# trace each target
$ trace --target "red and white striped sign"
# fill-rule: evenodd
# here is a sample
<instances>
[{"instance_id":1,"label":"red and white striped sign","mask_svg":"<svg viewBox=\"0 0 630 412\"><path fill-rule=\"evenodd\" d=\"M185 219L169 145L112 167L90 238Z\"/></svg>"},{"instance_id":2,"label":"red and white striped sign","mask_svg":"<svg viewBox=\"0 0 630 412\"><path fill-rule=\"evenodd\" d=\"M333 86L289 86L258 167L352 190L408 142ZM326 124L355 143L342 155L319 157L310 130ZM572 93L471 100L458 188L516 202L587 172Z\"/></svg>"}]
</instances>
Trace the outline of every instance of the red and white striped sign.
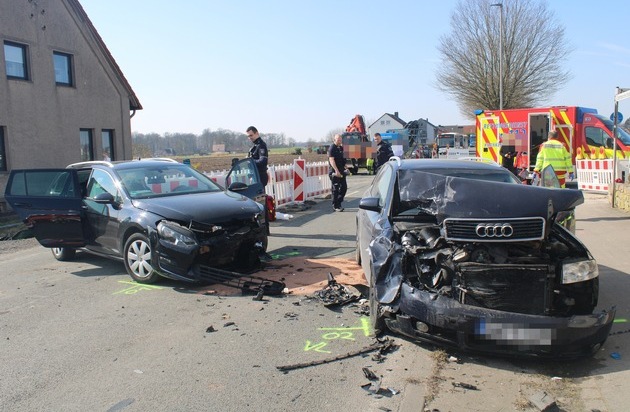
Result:
<instances>
[{"instance_id":1,"label":"red and white striped sign","mask_svg":"<svg viewBox=\"0 0 630 412\"><path fill-rule=\"evenodd\" d=\"M304 202L304 190L306 173L305 171L306 163L304 159L294 159L294 166L293 171L294 176L293 180L294 184L293 189L293 198L294 202Z\"/></svg>"}]
</instances>

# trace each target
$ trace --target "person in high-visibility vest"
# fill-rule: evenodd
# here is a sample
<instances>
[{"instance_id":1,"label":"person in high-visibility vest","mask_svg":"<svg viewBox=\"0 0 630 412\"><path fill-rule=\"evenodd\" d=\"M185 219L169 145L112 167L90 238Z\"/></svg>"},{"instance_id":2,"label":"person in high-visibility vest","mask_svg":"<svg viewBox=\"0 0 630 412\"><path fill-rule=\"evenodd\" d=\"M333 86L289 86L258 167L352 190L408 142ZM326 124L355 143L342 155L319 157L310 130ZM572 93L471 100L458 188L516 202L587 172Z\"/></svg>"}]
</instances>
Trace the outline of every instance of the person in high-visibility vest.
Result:
<instances>
[{"instance_id":1,"label":"person in high-visibility vest","mask_svg":"<svg viewBox=\"0 0 630 412\"><path fill-rule=\"evenodd\" d=\"M552 166L559 181L561 187L565 188L566 178L568 172L570 180L574 178L572 161L571 156L562 142L558 140L558 134L557 130L551 130L548 135L548 140L541 145L537 157L534 172L539 173L548 165Z\"/></svg>"}]
</instances>

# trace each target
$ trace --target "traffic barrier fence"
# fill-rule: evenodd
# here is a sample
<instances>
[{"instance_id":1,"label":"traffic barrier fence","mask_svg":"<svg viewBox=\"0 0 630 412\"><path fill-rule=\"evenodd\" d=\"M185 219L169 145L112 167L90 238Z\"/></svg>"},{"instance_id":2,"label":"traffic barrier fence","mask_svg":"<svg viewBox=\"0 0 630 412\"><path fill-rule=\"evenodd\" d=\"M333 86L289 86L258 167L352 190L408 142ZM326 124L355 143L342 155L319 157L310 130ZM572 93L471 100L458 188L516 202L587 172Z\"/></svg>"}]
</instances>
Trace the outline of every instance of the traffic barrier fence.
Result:
<instances>
[{"instance_id":1,"label":"traffic barrier fence","mask_svg":"<svg viewBox=\"0 0 630 412\"><path fill-rule=\"evenodd\" d=\"M578 183L578 187L580 190L584 190L600 192L608 192L614 176L613 161L612 159L593 160L587 159L583 159L579 160L576 160L576 172Z\"/></svg>"},{"instance_id":2,"label":"traffic barrier fence","mask_svg":"<svg viewBox=\"0 0 630 412\"><path fill-rule=\"evenodd\" d=\"M302 159L296 159L293 164L281 165L273 165L268 168L269 181L266 187L266 193L274 197L276 201L276 206L297 202L301 202L326 195L331 193L331 183L328 173L328 162L321 162L307 163ZM204 174L217 183L224 187L226 178L229 170L205 172ZM304 171L302 175L298 175L298 180L295 173L296 163L301 161L300 171ZM239 176L234 176L237 180L247 183L246 179L242 181ZM303 196L299 196L300 192Z\"/></svg>"}]
</instances>

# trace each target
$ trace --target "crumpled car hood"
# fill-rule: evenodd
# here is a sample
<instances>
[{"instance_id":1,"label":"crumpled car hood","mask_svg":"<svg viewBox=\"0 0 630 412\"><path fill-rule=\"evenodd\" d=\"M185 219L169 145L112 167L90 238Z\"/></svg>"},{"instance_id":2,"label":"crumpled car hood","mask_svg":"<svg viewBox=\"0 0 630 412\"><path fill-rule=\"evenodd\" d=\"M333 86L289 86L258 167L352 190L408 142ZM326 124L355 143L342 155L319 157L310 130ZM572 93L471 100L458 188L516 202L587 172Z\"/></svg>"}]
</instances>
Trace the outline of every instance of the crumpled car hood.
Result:
<instances>
[{"instance_id":1,"label":"crumpled car hood","mask_svg":"<svg viewBox=\"0 0 630 412\"><path fill-rule=\"evenodd\" d=\"M584 202L583 194L580 190L546 188L524 185L467 179L428 173L411 172L404 170L399 170L399 182L401 202L417 207L428 214L435 215L439 223L448 218L498 218L541 217L547 220L558 212L572 209Z\"/></svg>"},{"instance_id":2,"label":"crumpled car hood","mask_svg":"<svg viewBox=\"0 0 630 412\"><path fill-rule=\"evenodd\" d=\"M176 196L169 196L132 201L135 207L161 216L166 219L185 222L193 220L204 223L220 223L229 220L251 219L254 214L261 212L260 207L250 199L241 195L225 191L227 192L219 192L192 194Z\"/></svg>"}]
</instances>

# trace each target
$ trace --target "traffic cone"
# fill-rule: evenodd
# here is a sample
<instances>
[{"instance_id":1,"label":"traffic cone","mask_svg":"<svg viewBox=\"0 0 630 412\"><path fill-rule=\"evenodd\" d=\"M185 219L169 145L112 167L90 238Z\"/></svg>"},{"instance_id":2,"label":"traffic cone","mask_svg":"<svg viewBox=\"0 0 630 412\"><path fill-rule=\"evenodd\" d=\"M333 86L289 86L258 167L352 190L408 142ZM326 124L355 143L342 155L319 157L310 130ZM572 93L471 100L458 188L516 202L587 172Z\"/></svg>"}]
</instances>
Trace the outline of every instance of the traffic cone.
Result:
<instances>
[{"instance_id":1,"label":"traffic cone","mask_svg":"<svg viewBox=\"0 0 630 412\"><path fill-rule=\"evenodd\" d=\"M583 158L581 146L576 149L576 160L582 160Z\"/></svg>"},{"instance_id":2,"label":"traffic cone","mask_svg":"<svg viewBox=\"0 0 630 412\"><path fill-rule=\"evenodd\" d=\"M601 159L606 159L605 149L602 145L599 149L599 154L598 159L603 160Z\"/></svg>"}]
</instances>

